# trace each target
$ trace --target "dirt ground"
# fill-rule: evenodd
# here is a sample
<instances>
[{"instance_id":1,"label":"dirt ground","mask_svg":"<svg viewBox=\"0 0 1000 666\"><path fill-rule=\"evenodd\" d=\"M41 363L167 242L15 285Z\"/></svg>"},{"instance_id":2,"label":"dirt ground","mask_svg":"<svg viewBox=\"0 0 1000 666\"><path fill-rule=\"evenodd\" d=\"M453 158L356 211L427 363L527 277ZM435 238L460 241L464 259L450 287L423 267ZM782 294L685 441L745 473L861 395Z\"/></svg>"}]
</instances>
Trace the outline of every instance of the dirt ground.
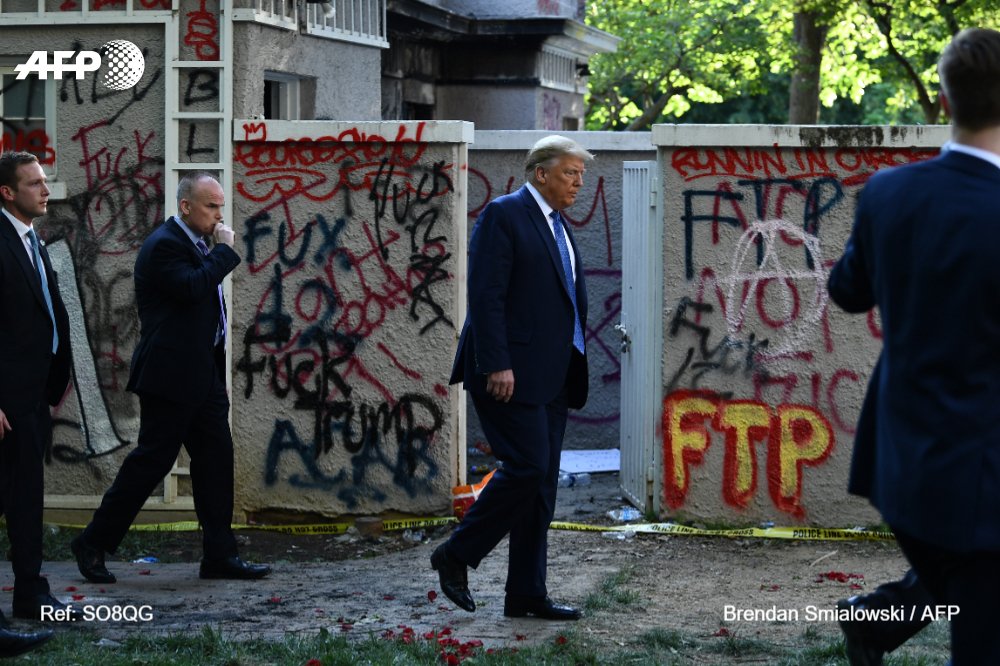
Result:
<instances>
[{"instance_id":1,"label":"dirt ground","mask_svg":"<svg viewBox=\"0 0 1000 666\"><path fill-rule=\"evenodd\" d=\"M87 623L112 641L135 631L163 633L200 632L206 623L220 630L225 638L280 637L287 633L314 633L321 628L361 639L411 627L419 634L449 627L460 640L480 639L488 646L512 646L549 641L568 629L565 625L528 619L507 619L502 614L507 549L503 544L470 575L470 586L479 608L473 615L457 609L439 593L436 575L429 566L429 554L450 530L445 526L414 534L389 533L372 540L353 535L303 537L261 532L239 532L243 557L273 563L275 573L259 582L202 581L197 578L198 535L173 535L160 553L150 553L172 563L108 562L120 581L114 585L95 585L82 580L73 562L46 562L44 569L57 596L78 606L101 604L128 616L144 605L150 609L134 622L113 618ZM647 535L617 541L597 532L551 531L548 576L551 597L580 606L611 576L625 570L621 586L637 596L631 605L588 613L574 628L611 649L650 629L672 630L700 638L729 635L794 646L806 631L820 637L839 635L836 622L809 619L809 608L832 609L837 600L902 575L907 566L894 543L790 541ZM556 520L612 524L605 512L623 506L615 474L594 475L592 485L560 489ZM798 621L726 621L726 606L742 609L792 609L800 614ZM10 609L10 566L0 565L0 603L5 613Z\"/></svg>"}]
</instances>

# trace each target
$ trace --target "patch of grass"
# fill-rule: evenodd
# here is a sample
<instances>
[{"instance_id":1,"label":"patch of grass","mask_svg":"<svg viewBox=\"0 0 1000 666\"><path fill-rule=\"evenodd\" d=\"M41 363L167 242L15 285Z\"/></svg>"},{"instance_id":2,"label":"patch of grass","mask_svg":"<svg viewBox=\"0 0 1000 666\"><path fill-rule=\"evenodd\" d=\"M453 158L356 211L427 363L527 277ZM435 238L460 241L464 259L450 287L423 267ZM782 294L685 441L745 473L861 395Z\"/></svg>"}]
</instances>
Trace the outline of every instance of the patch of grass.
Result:
<instances>
[{"instance_id":1,"label":"patch of grass","mask_svg":"<svg viewBox=\"0 0 1000 666\"><path fill-rule=\"evenodd\" d=\"M719 637L705 646L706 651L715 652L734 658L744 658L761 655L774 655L775 647L771 644L758 639L744 638L735 633Z\"/></svg>"},{"instance_id":2,"label":"patch of grass","mask_svg":"<svg viewBox=\"0 0 1000 666\"><path fill-rule=\"evenodd\" d=\"M827 637L823 643L806 648L798 652L793 659L785 662L789 666L806 666L847 663L842 639Z\"/></svg>"},{"instance_id":3,"label":"patch of grass","mask_svg":"<svg viewBox=\"0 0 1000 666\"><path fill-rule=\"evenodd\" d=\"M640 594L624 587L634 576L634 569L630 567L625 567L606 578L601 584L599 589L588 596L584 604L585 609L589 611L596 611L607 610L621 606L629 606L640 600Z\"/></svg>"},{"instance_id":4,"label":"patch of grass","mask_svg":"<svg viewBox=\"0 0 1000 666\"><path fill-rule=\"evenodd\" d=\"M942 663L941 656L935 657L927 655L915 655L902 653L898 655L894 654L885 658L885 666L937 666Z\"/></svg>"},{"instance_id":5,"label":"patch of grass","mask_svg":"<svg viewBox=\"0 0 1000 666\"><path fill-rule=\"evenodd\" d=\"M322 666L353 666L357 664L439 665L446 663L442 651L455 653L460 647L441 646L436 640L396 631L392 636L373 636L359 641L323 630L309 636L289 636L279 641L232 641L216 628L204 627L200 634L163 636L133 635L112 646L97 647L98 633L89 629L71 629L58 632L55 639L39 650L22 657L21 664L72 664L80 666L271 666L276 665L303 666L312 660ZM846 661L840 639L811 637L816 644L801 649L737 635L714 637L689 635L677 630L655 629L641 633L626 650L593 643L578 627L567 627L567 632L543 644L491 651L466 643L465 664L480 666L602 666L609 663L642 666L679 666L692 663L727 664L747 662L788 666L846 666ZM903 654L886 659L887 666L932 666L941 662L940 657ZM627 571L608 578L609 587L620 586L629 580Z\"/></svg>"},{"instance_id":6,"label":"patch of grass","mask_svg":"<svg viewBox=\"0 0 1000 666\"><path fill-rule=\"evenodd\" d=\"M818 630L815 625L808 625L802 633L802 640L808 643L813 643L822 640L826 640L828 637Z\"/></svg>"},{"instance_id":7,"label":"patch of grass","mask_svg":"<svg viewBox=\"0 0 1000 666\"><path fill-rule=\"evenodd\" d=\"M626 665L633 666L689 666L691 663L690 658L684 655L661 652L648 653L632 651L626 651L615 656L613 661L605 659L604 664Z\"/></svg>"},{"instance_id":8,"label":"patch of grass","mask_svg":"<svg viewBox=\"0 0 1000 666\"><path fill-rule=\"evenodd\" d=\"M658 628L644 632L638 638L639 644L648 649L653 651L666 650L678 650L692 643L681 633L674 630L667 630Z\"/></svg>"},{"instance_id":9,"label":"patch of grass","mask_svg":"<svg viewBox=\"0 0 1000 666\"><path fill-rule=\"evenodd\" d=\"M950 622L941 621L939 622L933 622L923 629L906 643L907 646L920 646L942 648L946 650L950 650Z\"/></svg>"},{"instance_id":10,"label":"patch of grass","mask_svg":"<svg viewBox=\"0 0 1000 666\"><path fill-rule=\"evenodd\" d=\"M87 630L58 632L56 637L42 648L23 657L19 663L32 664L72 664L76 666L244 666L284 665L301 666L313 660L324 666L354 666L358 664L406 664L439 666L444 662L443 651L457 652L461 647L442 647L437 641L411 635L409 639L372 637L359 642L352 642L323 630L309 637L290 636L281 641L270 642L261 640L238 642L228 640L218 631L205 626L199 636L131 636L117 645L97 647L97 633ZM466 648L467 663L494 666L532 666L543 663L555 666L600 666L609 662L609 656L600 654L572 631L552 643L516 649L500 649L489 652L482 647L470 646ZM662 660L647 663L669 663Z\"/></svg>"}]
</instances>

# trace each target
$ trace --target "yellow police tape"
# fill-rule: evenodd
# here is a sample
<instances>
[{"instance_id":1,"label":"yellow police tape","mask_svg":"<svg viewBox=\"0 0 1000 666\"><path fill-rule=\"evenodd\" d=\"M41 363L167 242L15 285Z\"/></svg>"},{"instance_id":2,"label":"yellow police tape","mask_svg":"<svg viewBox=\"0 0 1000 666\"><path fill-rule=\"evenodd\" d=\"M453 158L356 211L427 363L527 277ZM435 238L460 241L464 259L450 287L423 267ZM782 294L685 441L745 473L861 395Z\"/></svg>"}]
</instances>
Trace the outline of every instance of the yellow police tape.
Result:
<instances>
[{"instance_id":1,"label":"yellow police tape","mask_svg":"<svg viewBox=\"0 0 1000 666\"><path fill-rule=\"evenodd\" d=\"M609 526L589 525L561 522L552 522L549 528L563 530L657 534L728 537L733 538L761 538L803 540L866 540L870 541L895 540L891 531L860 528L840 529L836 528L784 527L756 527L725 529L702 529L669 522L659 523Z\"/></svg>"},{"instance_id":2,"label":"yellow police tape","mask_svg":"<svg viewBox=\"0 0 1000 666\"><path fill-rule=\"evenodd\" d=\"M845 529L805 527L756 527L725 529L702 529L669 522L607 526L555 521L551 523L550 529L589 532L605 532L746 538L761 538L799 540L834 541L860 540L869 541L890 541L895 539L891 531L870 529L857 527ZM259 530L294 535L336 535L345 533L354 523L348 522L298 525L232 525L235 530ZM383 531L393 531L441 526L459 522L455 517L423 517L425 518L383 520L382 527ZM181 521L181 522L133 525L132 529L139 531L194 531L198 529L197 521ZM59 524L62 527L81 528L84 526Z\"/></svg>"}]
</instances>

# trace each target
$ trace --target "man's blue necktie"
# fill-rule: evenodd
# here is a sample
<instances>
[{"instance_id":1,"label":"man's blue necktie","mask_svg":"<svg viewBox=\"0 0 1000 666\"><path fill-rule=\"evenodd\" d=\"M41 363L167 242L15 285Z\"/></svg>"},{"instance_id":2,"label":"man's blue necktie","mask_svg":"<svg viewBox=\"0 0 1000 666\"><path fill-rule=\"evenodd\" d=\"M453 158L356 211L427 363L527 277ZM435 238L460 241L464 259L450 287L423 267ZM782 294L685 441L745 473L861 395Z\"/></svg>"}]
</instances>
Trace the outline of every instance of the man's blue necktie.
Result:
<instances>
[{"instance_id":1,"label":"man's blue necktie","mask_svg":"<svg viewBox=\"0 0 1000 666\"><path fill-rule=\"evenodd\" d=\"M57 328L51 296L46 275L39 248L38 241L33 229L29 229L27 234L32 250L36 272L39 278L43 295L53 326L52 354L56 353L59 341Z\"/></svg>"},{"instance_id":2,"label":"man's blue necktie","mask_svg":"<svg viewBox=\"0 0 1000 666\"><path fill-rule=\"evenodd\" d=\"M216 347L224 338L227 332L227 325L225 311L224 298L221 284L217 287L220 306L220 318L215 338ZM197 240L196 245L204 255L209 255L209 249L206 243L202 240Z\"/></svg>"},{"instance_id":3,"label":"man's blue necktie","mask_svg":"<svg viewBox=\"0 0 1000 666\"><path fill-rule=\"evenodd\" d=\"M576 298L575 281L562 219L558 211L553 210L550 216L552 220L555 240L560 254L567 285L574 311L574 327L573 346L583 354L585 349L584 338Z\"/></svg>"}]
</instances>

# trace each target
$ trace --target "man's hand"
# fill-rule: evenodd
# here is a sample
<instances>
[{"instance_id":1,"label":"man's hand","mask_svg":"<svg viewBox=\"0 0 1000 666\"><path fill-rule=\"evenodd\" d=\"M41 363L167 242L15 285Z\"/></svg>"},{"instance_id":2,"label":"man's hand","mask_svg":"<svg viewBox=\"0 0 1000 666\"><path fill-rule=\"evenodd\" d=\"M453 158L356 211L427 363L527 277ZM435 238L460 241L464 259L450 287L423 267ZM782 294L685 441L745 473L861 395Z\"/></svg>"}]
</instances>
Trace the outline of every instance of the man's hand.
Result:
<instances>
[{"instance_id":1,"label":"man's hand","mask_svg":"<svg viewBox=\"0 0 1000 666\"><path fill-rule=\"evenodd\" d=\"M507 402L511 399L514 389L514 375L512 369L508 369L500 371L489 373L487 377L487 392L498 401Z\"/></svg>"},{"instance_id":2,"label":"man's hand","mask_svg":"<svg viewBox=\"0 0 1000 666\"><path fill-rule=\"evenodd\" d=\"M12 428L3 411L0 409L0 442L5 438L6 433L12 430Z\"/></svg>"},{"instance_id":3,"label":"man's hand","mask_svg":"<svg viewBox=\"0 0 1000 666\"><path fill-rule=\"evenodd\" d=\"M213 228L213 237L215 242L227 245L233 247L234 244L235 234L232 228L220 222Z\"/></svg>"}]
</instances>

